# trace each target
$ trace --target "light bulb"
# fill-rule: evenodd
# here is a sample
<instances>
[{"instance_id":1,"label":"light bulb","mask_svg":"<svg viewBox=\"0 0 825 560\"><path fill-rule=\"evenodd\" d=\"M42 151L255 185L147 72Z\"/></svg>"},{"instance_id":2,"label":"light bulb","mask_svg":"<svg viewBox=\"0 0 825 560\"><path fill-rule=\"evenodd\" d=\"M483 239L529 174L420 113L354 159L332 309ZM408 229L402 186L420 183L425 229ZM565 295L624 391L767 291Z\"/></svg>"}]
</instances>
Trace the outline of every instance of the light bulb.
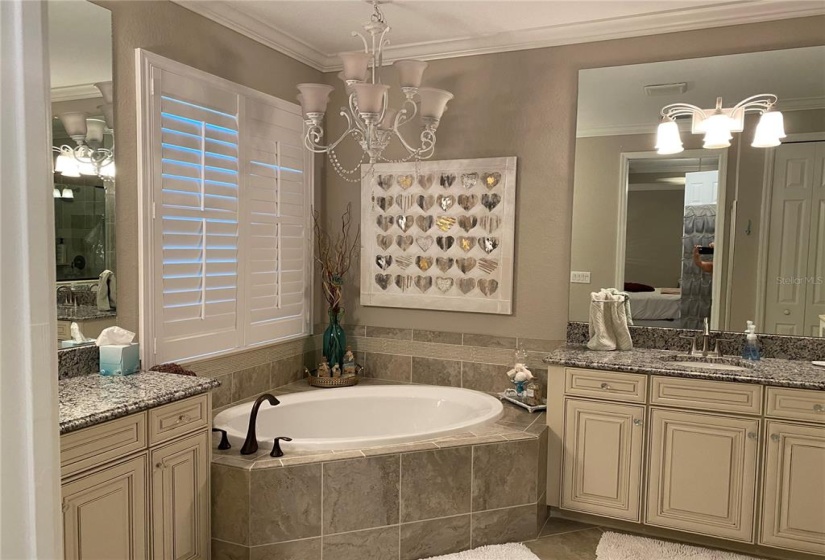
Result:
<instances>
[{"instance_id":1,"label":"light bulb","mask_svg":"<svg viewBox=\"0 0 825 560\"><path fill-rule=\"evenodd\" d=\"M61 196L61 198L66 199L74 199L73 192L70 188L67 187L63 189Z\"/></svg>"},{"instance_id":2,"label":"light bulb","mask_svg":"<svg viewBox=\"0 0 825 560\"><path fill-rule=\"evenodd\" d=\"M60 173L64 176L69 177L80 177L80 174L76 160L73 157L61 154L57 158L55 165L55 172Z\"/></svg>"},{"instance_id":3,"label":"light bulb","mask_svg":"<svg viewBox=\"0 0 825 560\"><path fill-rule=\"evenodd\" d=\"M77 164L77 168L78 172L82 175L90 176L94 176L99 175L97 171L94 164L86 162L79 161Z\"/></svg>"},{"instance_id":4,"label":"light bulb","mask_svg":"<svg viewBox=\"0 0 825 560\"><path fill-rule=\"evenodd\" d=\"M56 198L61 198L61 194L60 190L56 187L54 187L53 193L53 197Z\"/></svg>"},{"instance_id":5,"label":"light bulb","mask_svg":"<svg viewBox=\"0 0 825 560\"><path fill-rule=\"evenodd\" d=\"M683 151L683 144L681 140L677 122L669 120L659 124L657 131L657 140L656 145L657 153L662 155L679 153Z\"/></svg>"},{"instance_id":6,"label":"light bulb","mask_svg":"<svg viewBox=\"0 0 825 560\"><path fill-rule=\"evenodd\" d=\"M782 113L778 111L771 111L762 114L756 128L752 147L761 148L773 147L781 144L780 139L786 137Z\"/></svg>"},{"instance_id":7,"label":"light bulb","mask_svg":"<svg viewBox=\"0 0 825 560\"><path fill-rule=\"evenodd\" d=\"M100 177L108 179L111 179L115 177L115 165L113 161L112 162L100 168L99 173Z\"/></svg>"},{"instance_id":8,"label":"light bulb","mask_svg":"<svg viewBox=\"0 0 825 560\"><path fill-rule=\"evenodd\" d=\"M730 147L730 141L732 138L731 132L726 128L715 128L713 129L709 129L705 134L703 142L703 148L708 149L718 149Z\"/></svg>"}]
</instances>

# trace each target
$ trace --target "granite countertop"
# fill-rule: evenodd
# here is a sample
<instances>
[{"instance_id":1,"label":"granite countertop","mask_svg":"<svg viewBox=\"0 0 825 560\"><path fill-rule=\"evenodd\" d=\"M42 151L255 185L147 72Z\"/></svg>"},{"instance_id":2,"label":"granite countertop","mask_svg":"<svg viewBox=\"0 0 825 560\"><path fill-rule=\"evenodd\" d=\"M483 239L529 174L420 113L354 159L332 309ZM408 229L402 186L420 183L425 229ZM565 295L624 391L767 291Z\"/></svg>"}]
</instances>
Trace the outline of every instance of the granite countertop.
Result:
<instances>
[{"instance_id":1,"label":"granite countertop","mask_svg":"<svg viewBox=\"0 0 825 560\"><path fill-rule=\"evenodd\" d=\"M60 433L64 434L161 405L180 400L203 393L221 385L214 379L156 372L142 372L131 376L104 376L93 374L70 378L59 381L59 421Z\"/></svg>"},{"instance_id":2,"label":"granite countertop","mask_svg":"<svg viewBox=\"0 0 825 560\"><path fill-rule=\"evenodd\" d=\"M57 309L57 319L63 321L79 321L105 318L116 317L116 310L103 311L98 309L96 306L84 305L77 306L58 304Z\"/></svg>"},{"instance_id":3,"label":"granite countertop","mask_svg":"<svg viewBox=\"0 0 825 560\"><path fill-rule=\"evenodd\" d=\"M726 371L697 367L688 369L666 361L680 354L674 351L646 349L636 349L629 351L592 351L581 345L568 345L556 349L542 360L548 364L584 368L714 380L754 383L765 385L820 390L825 390L825 368L816 366L807 361L775 359L762 359L745 371Z\"/></svg>"}]
</instances>

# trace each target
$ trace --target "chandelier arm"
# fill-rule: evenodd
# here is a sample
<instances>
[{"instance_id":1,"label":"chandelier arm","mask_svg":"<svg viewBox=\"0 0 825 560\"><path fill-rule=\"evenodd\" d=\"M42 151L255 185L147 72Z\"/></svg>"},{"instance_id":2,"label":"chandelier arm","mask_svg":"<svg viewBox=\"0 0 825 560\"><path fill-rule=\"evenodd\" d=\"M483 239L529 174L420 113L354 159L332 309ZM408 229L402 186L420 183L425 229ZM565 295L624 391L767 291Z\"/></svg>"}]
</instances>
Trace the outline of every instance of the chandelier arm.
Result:
<instances>
[{"instance_id":1,"label":"chandelier arm","mask_svg":"<svg viewBox=\"0 0 825 560\"><path fill-rule=\"evenodd\" d=\"M352 37L357 37L361 39L363 43L364 47L364 51L365 53L369 53L369 48L368 43L364 35L359 32L355 31L352 31L351 34Z\"/></svg>"},{"instance_id":2,"label":"chandelier arm","mask_svg":"<svg viewBox=\"0 0 825 560\"><path fill-rule=\"evenodd\" d=\"M411 121L417 115L418 107L412 98L407 97L404 102L401 109L397 113L394 125L395 129ZM406 109L408 104L412 106L411 110Z\"/></svg>"}]
</instances>

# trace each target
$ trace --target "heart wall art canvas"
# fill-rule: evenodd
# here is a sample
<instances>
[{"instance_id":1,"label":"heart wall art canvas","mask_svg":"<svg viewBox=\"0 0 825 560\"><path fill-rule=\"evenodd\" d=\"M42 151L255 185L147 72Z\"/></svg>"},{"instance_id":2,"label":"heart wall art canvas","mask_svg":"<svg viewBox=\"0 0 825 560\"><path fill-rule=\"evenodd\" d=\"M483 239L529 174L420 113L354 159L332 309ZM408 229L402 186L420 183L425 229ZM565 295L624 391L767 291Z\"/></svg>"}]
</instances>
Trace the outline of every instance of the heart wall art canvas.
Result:
<instances>
[{"instance_id":1,"label":"heart wall art canvas","mask_svg":"<svg viewBox=\"0 0 825 560\"><path fill-rule=\"evenodd\" d=\"M361 305L372 306L443 310L511 315L512 309L516 188L516 157L496 158L363 165L362 192Z\"/></svg>"}]
</instances>

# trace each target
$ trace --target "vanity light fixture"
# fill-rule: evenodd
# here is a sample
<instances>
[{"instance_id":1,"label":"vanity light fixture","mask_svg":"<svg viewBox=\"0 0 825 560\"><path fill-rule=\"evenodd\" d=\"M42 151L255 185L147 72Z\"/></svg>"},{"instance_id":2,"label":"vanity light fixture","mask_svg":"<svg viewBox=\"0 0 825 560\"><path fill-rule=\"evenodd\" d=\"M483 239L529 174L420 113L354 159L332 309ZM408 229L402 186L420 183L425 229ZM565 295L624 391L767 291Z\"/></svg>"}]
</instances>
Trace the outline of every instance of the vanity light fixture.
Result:
<instances>
[{"instance_id":1,"label":"vanity light fixture","mask_svg":"<svg viewBox=\"0 0 825 560\"><path fill-rule=\"evenodd\" d=\"M394 62L404 99L400 110L388 107L390 85L382 84L383 49L389 42L386 36L390 29L379 6L383 1L372 0L373 12L371 19L363 27L369 40L361 32L352 32L352 36L361 38L364 46L363 52L340 53L344 70L337 75L344 82L349 102L339 113L346 119L347 128L336 141L323 145L324 129L323 121L330 95L335 88L331 85L307 83L297 85L305 123L304 144L312 153L327 153L337 173L348 182L360 182L360 165L368 160L371 164L392 161L381 155L395 136L408 154L401 161L428 159L433 155L436 141L436 131L447 104L454 97L452 93L439 89L421 86L422 78L428 63L416 60L399 60ZM360 145L363 152L357 166L346 170L335 155L335 148L346 138L352 136ZM400 127L410 122L419 114L422 128L417 147L410 145L401 134Z\"/></svg>"},{"instance_id":2,"label":"vanity light fixture","mask_svg":"<svg viewBox=\"0 0 825 560\"><path fill-rule=\"evenodd\" d=\"M114 147L112 141L112 148L104 148L104 139L107 134L113 136L114 123L112 81L94 84L102 94L104 103L98 107L105 119L89 118L83 112L66 112L58 115L67 133L75 142L76 146L64 145L52 149L59 154L55 163L55 172L68 177L78 177L82 175L97 175L103 178L112 178L114 174Z\"/></svg>"},{"instance_id":3,"label":"vanity light fixture","mask_svg":"<svg viewBox=\"0 0 825 560\"><path fill-rule=\"evenodd\" d=\"M746 99L731 108L723 108L721 97L717 98L715 109L702 109L691 104L679 103L664 106L661 111L662 121L658 126L656 148L658 154L674 154L683 151L683 147L676 118L689 116L692 120L691 133L704 135L703 147L707 149L719 149L729 147L732 134L744 131L744 115L749 112L756 112L761 114L752 143L752 147L765 148L780 145L780 139L785 137L782 113L774 109L778 99L774 94L759 94Z\"/></svg>"}]
</instances>

